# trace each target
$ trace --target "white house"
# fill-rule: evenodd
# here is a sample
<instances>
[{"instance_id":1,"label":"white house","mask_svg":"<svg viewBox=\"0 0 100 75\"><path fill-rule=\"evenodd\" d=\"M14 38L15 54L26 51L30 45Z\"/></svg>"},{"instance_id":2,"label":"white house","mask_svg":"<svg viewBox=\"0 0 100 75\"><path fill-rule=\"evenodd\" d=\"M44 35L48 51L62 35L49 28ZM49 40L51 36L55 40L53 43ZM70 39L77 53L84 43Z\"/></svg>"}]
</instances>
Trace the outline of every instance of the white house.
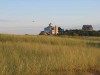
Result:
<instances>
[{"instance_id":1,"label":"white house","mask_svg":"<svg viewBox=\"0 0 100 75\"><path fill-rule=\"evenodd\" d=\"M57 26L52 24L51 22L48 27L44 28L44 32L50 34L58 34L58 27Z\"/></svg>"}]
</instances>

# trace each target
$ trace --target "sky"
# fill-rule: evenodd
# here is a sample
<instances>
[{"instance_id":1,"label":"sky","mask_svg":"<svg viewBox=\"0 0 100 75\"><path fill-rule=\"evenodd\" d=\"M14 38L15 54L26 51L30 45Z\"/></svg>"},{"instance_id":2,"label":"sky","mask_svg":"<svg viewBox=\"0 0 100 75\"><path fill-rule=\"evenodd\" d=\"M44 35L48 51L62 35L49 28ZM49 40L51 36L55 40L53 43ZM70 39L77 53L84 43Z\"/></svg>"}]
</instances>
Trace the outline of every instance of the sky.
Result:
<instances>
[{"instance_id":1,"label":"sky","mask_svg":"<svg viewBox=\"0 0 100 75\"><path fill-rule=\"evenodd\" d=\"M81 29L83 24L91 24L93 26L94 30L100 30L100 11L100 0L0 0L0 33L15 34L39 34L40 32L40 31L44 30L44 27L47 27L50 22L51 22L57 26L59 26L65 29ZM32 22L33 21L35 22Z\"/></svg>"}]
</instances>

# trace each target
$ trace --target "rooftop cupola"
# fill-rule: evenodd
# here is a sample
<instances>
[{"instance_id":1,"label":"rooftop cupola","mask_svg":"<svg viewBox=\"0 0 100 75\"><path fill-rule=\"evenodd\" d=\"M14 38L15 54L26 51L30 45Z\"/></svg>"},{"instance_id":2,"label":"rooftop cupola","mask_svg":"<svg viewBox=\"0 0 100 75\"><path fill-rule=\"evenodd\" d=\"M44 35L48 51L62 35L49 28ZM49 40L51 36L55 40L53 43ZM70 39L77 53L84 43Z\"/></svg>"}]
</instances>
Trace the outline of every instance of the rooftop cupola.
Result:
<instances>
[{"instance_id":1,"label":"rooftop cupola","mask_svg":"<svg viewBox=\"0 0 100 75\"><path fill-rule=\"evenodd\" d=\"M50 23L49 26L54 26L53 23Z\"/></svg>"}]
</instances>

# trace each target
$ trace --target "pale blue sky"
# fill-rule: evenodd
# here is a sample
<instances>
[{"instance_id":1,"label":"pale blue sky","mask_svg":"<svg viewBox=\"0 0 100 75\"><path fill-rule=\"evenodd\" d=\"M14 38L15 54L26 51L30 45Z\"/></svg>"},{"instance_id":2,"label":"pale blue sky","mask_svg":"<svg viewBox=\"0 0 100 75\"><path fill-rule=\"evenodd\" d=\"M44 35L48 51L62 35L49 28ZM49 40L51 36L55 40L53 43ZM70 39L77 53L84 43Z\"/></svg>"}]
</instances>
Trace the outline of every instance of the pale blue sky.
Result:
<instances>
[{"instance_id":1,"label":"pale blue sky","mask_svg":"<svg viewBox=\"0 0 100 75\"><path fill-rule=\"evenodd\" d=\"M100 29L100 11L100 0L0 0L0 33L4 33L19 34L36 34L38 33L51 22L57 25L58 26L60 26L65 29L69 29L74 28L74 29L78 28L81 29L82 25L85 24L92 24L95 30L96 30ZM35 21L34 23L32 22L33 20Z\"/></svg>"}]
</instances>

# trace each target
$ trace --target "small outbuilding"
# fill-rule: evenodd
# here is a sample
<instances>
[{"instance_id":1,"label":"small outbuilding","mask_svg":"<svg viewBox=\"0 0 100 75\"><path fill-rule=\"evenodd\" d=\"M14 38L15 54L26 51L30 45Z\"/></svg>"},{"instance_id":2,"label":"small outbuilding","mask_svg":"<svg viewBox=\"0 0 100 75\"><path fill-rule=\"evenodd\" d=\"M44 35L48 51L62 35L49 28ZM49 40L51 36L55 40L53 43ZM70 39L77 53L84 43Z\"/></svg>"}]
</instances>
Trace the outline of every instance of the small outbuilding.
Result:
<instances>
[{"instance_id":1,"label":"small outbuilding","mask_svg":"<svg viewBox=\"0 0 100 75\"><path fill-rule=\"evenodd\" d=\"M91 31L93 31L93 29L92 25L83 25L82 30Z\"/></svg>"}]
</instances>

